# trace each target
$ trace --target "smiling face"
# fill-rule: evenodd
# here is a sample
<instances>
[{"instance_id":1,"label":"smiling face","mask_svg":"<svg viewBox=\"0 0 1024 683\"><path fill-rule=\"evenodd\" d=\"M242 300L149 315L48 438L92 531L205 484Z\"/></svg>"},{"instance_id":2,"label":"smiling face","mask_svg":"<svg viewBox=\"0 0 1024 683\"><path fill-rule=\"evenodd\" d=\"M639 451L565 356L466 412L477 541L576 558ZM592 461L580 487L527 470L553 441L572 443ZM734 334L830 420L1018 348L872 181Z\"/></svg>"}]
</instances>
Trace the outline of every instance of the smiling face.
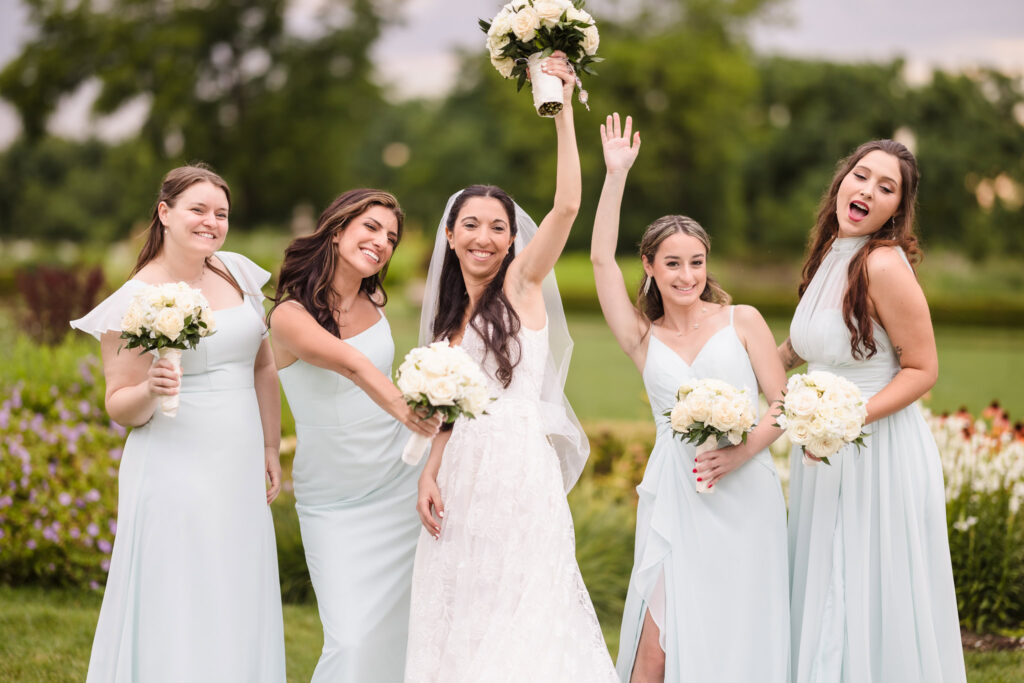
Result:
<instances>
[{"instance_id":1,"label":"smiling face","mask_svg":"<svg viewBox=\"0 0 1024 683\"><path fill-rule=\"evenodd\" d=\"M881 150L873 150L862 157L842 180L836 198L836 213L839 229L839 237L850 237L873 234L893 217L900 205L902 193L900 161L893 155Z\"/></svg>"},{"instance_id":2,"label":"smiling face","mask_svg":"<svg viewBox=\"0 0 1024 683\"><path fill-rule=\"evenodd\" d=\"M225 193L222 189L207 181L202 181L193 184L183 191L174 201L173 207L166 202L160 202L158 209L159 218L165 229L165 245L187 253L198 253L205 257L213 254L223 245L228 229L229 202Z\"/></svg>"},{"instance_id":3,"label":"smiling face","mask_svg":"<svg viewBox=\"0 0 1024 683\"><path fill-rule=\"evenodd\" d=\"M399 239L399 227L397 217L392 209L379 205L373 205L364 212L353 218L344 229L340 230L333 236L332 240L336 246L339 267L353 270L362 279L378 273L388 262L391 257Z\"/></svg>"},{"instance_id":4,"label":"smiling face","mask_svg":"<svg viewBox=\"0 0 1024 683\"><path fill-rule=\"evenodd\" d=\"M447 238L450 246L454 251L467 282L471 278L477 280L488 280L497 273L513 242L509 216L502 202L493 197L479 196L470 198L462 205L451 231L447 232Z\"/></svg>"},{"instance_id":5,"label":"smiling face","mask_svg":"<svg viewBox=\"0 0 1024 683\"><path fill-rule=\"evenodd\" d=\"M657 288L666 307L670 305L687 306L695 303L703 292L707 281L707 272L706 268L707 252L703 243L697 238L682 232L677 232L664 239L659 245L652 259L643 258L644 269L647 275L654 278L654 284Z\"/></svg>"}]
</instances>

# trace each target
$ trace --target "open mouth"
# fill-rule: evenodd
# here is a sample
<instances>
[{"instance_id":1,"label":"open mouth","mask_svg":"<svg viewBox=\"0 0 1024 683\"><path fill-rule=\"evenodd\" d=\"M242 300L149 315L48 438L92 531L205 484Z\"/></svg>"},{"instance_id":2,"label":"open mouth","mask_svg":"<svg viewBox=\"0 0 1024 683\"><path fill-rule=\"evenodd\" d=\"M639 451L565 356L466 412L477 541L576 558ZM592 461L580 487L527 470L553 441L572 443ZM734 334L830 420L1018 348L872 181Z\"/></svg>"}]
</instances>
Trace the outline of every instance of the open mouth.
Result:
<instances>
[{"instance_id":1,"label":"open mouth","mask_svg":"<svg viewBox=\"0 0 1024 683\"><path fill-rule=\"evenodd\" d=\"M486 260L492 256L490 252L475 250L469 250L467 253L475 259L481 261Z\"/></svg>"},{"instance_id":2,"label":"open mouth","mask_svg":"<svg viewBox=\"0 0 1024 683\"><path fill-rule=\"evenodd\" d=\"M367 249L361 249L360 251L369 259L375 263L379 263L381 257L377 253L371 250Z\"/></svg>"},{"instance_id":3,"label":"open mouth","mask_svg":"<svg viewBox=\"0 0 1024 683\"><path fill-rule=\"evenodd\" d=\"M854 201L850 203L849 212L849 218L855 222L859 222L867 216L869 212L867 205L860 201Z\"/></svg>"},{"instance_id":4,"label":"open mouth","mask_svg":"<svg viewBox=\"0 0 1024 683\"><path fill-rule=\"evenodd\" d=\"M207 232L197 232L193 235L204 239L213 240L217 238L213 233Z\"/></svg>"}]
</instances>

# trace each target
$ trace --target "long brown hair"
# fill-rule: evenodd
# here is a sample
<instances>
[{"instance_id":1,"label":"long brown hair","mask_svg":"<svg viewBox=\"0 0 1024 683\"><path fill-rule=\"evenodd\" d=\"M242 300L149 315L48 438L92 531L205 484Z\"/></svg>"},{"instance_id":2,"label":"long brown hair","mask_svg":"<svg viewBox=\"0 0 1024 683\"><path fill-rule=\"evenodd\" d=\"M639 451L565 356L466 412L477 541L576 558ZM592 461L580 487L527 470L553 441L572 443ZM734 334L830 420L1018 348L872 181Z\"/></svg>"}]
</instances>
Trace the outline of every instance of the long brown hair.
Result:
<instances>
[{"instance_id":1,"label":"long brown hair","mask_svg":"<svg viewBox=\"0 0 1024 683\"><path fill-rule=\"evenodd\" d=\"M446 230L452 234L460 211L467 200L474 197L493 197L501 203L507 215L512 244L497 273L484 290L470 315L469 322L484 342L486 351L494 354L498 366L496 377L506 388L511 383L513 370L520 360L517 336L521 326L520 319L502 289L508 268L515 256L514 241L518 230L515 218L515 205L510 196L499 187L487 185L474 185L466 188L454 201L446 219ZM446 251L439 282L438 311L434 319L433 336L435 340L451 336L460 330L470 300L456 252L449 246ZM514 360L511 347L514 341L517 347Z\"/></svg>"},{"instance_id":2,"label":"long brown hair","mask_svg":"<svg viewBox=\"0 0 1024 683\"><path fill-rule=\"evenodd\" d=\"M661 244L672 235L681 233L695 238L701 242L705 249L706 257L710 252L710 237L701 225L690 217L679 215L667 215L656 220L648 226L642 236L639 248L641 257L648 263L653 264L656 253ZM638 289L636 306L645 317L652 322L661 318L664 314L664 304L658 285L648 286L649 277L645 272ZM731 297L720 285L710 272L707 272L706 283L700 295L700 300L726 305L731 302Z\"/></svg>"},{"instance_id":3,"label":"long brown hair","mask_svg":"<svg viewBox=\"0 0 1024 683\"><path fill-rule=\"evenodd\" d=\"M173 169L164 176L157 200L154 205L145 243L138 256L137 261L129 277L134 277L142 268L159 255L163 247L165 227L159 217L159 204L164 203L173 208L181 194L194 185L201 182L208 182L223 191L230 207L231 199L230 190L226 182L208 166L200 161L195 163ZM205 259L207 268L227 281L244 298L242 289L229 272L216 266L212 261L210 256Z\"/></svg>"},{"instance_id":4,"label":"long brown hair","mask_svg":"<svg viewBox=\"0 0 1024 683\"><path fill-rule=\"evenodd\" d=\"M333 237L345 230L352 221L375 205L391 210L397 221L399 242L403 233L404 214L393 194L381 190L364 188L350 190L336 198L323 212L313 233L298 237L287 247L278 280L276 296L271 298L274 303L267 317L268 325L274 309L284 301L294 300L301 304L317 321L321 326L335 336L339 336L339 328L334 315L335 293L332 286L337 264L337 251ZM361 280L359 291L365 293L377 306L384 306L388 299L382 283L389 266L386 262L379 271Z\"/></svg>"},{"instance_id":5,"label":"long brown hair","mask_svg":"<svg viewBox=\"0 0 1024 683\"><path fill-rule=\"evenodd\" d=\"M820 204L816 222L809 241L808 254L802 269L802 279L797 294L802 297L838 234L837 197L841 183L864 156L873 151L880 150L896 158L900 166L902 196L899 205L891 219L875 232L851 260L848 269L848 284L843 300L843 319L850 333L852 356L858 359L869 358L877 353L867 298L868 288L867 261L871 252L881 247L901 247L912 265L918 263L922 257L917 237L913 234L919 178L919 173L915 157L903 144L889 139L881 139L862 144L851 154L839 162L831 184Z\"/></svg>"}]
</instances>

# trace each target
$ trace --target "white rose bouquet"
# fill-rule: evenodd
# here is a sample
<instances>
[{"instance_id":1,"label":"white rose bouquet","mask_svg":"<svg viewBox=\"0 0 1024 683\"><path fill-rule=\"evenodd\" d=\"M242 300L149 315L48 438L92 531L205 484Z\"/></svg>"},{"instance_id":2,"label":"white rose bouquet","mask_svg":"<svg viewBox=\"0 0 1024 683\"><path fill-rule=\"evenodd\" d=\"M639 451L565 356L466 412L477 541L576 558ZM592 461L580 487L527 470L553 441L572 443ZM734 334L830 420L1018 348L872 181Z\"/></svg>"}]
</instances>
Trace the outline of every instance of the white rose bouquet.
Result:
<instances>
[{"instance_id":1,"label":"white rose bouquet","mask_svg":"<svg viewBox=\"0 0 1024 683\"><path fill-rule=\"evenodd\" d=\"M857 386L848 380L825 371L814 371L804 374L796 374L789 378L776 426L784 428L791 442L802 446L805 465L817 464L807 456L808 450L826 464L830 464L829 458L851 442L859 447L864 445L863 439L866 435L862 430L867 414L866 404Z\"/></svg>"},{"instance_id":2,"label":"white rose bouquet","mask_svg":"<svg viewBox=\"0 0 1024 683\"><path fill-rule=\"evenodd\" d=\"M480 27L487 35L487 44L492 64L504 78L517 78L517 90L523 87L529 71L534 97L534 105L541 116L555 116L562 108L562 81L555 76L541 72L540 62L557 50L564 52L568 61L577 73L596 74L589 65L602 60L595 56L599 45L599 35L594 19L584 8L584 0L512 0L501 9L491 22L480 20ZM587 95L577 74L580 102L587 106Z\"/></svg>"},{"instance_id":3,"label":"white rose bouquet","mask_svg":"<svg viewBox=\"0 0 1024 683\"><path fill-rule=\"evenodd\" d=\"M492 399L489 395L485 376L479 366L462 348L450 346L447 341L439 341L426 346L414 348L408 353L396 373L396 384L408 404L413 408L426 412L426 418L440 413L444 423L452 423L461 415L474 418L481 414ZM407 464L416 465L425 453L431 440L418 434L413 434L403 451L402 458Z\"/></svg>"},{"instance_id":4,"label":"white rose bouquet","mask_svg":"<svg viewBox=\"0 0 1024 683\"><path fill-rule=\"evenodd\" d=\"M717 448L722 440L736 446L745 440L756 419L752 400L747 389L739 389L721 380L708 378L697 380L686 380L677 391L675 407L663 414L669 418L671 429L683 440L697 445L697 455ZM703 481L698 481L695 489L701 493L712 492Z\"/></svg>"},{"instance_id":5,"label":"white rose bouquet","mask_svg":"<svg viewBox=\"0 0 1024 683\"><path fill-rule=\"evenodd\" d=\"M146 351L156 352L159 357L168 359L180 374L181 350L195 348L201 338L211 335L216 331L215 321L207 301L201 292L182 282L146 286L135 295L122 319L120 338L126 340L125 349L140 348ZM176 416L180 398L177 394L161 397L161 411L170 418Z\"/></svg>"}]
</instances>

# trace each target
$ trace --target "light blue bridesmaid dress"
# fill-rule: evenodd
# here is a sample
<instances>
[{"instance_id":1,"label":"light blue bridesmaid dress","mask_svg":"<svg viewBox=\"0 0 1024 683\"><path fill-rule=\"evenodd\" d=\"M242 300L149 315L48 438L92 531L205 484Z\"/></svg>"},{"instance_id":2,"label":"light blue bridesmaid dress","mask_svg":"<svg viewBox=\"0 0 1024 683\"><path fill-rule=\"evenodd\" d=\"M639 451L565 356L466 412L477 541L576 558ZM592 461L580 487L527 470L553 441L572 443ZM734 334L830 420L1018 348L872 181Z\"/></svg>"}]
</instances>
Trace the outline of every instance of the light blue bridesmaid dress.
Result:
<instances>
[{"instance_id":1,"label":"light blue bridesmaid dress","mask_svg":"<svg viewBox=\"0 0 1024 683\"><path fill-rule=\"evenodd\" d=\"M665 681L675 683L783 683L788 677L789 634L785 503L776 470L766 449L716 483L712 493L697 493L694 469L695 446L675 438L664 412L672 408L679 385L686 379L715 378L749 390L756 411L757 382L746 351L733 326L731 309L729 324L712 335L690 365L651 332L643 376L658 431L639 492L634 564L623 616L617 670L622 683L629 683L646 611L650 611L660 630L660 641L665 654Z\"/></svg>"},{"instance_id":2,"label":"light blue bridesmaid dress","mask_svg":"<svg viewBox=\"0 0 1024 683\"><path fill-rule=\"evenodd\" d=\"M803 466L799 447L791 453L789 540L791 565L793 680L797 683L948 683L966 680L947 534L943 477L938 449L916 403L867 426L866 448L847 447L831 459L832 465ZM879 352L867 360L853 359L850 336L841 315L849 262L866 241L867 236L836 239L801 299L791 324L791 342L796 353L808 362L808 370L824 370L853 380L867 399L885 387L901 368L885 330L876 324L873 331Z\"/></svg>"},{"instance_id":3,"label":"light blue bridesmaid dress","mask_svg":"<svg viewBox=\"0 0 1024 683\"><path fill-rule=\"evenodd\" d=\"M273 524L266 498L263 431L254 384L254 362L266 330L262 320L262 287L271 275L241 255L219 251L217 255L246 293L243 304L214 312L217 333L201 340L196 349L183 351L179 410L176 417L167 417L158 410L149 422L130 431L119 468L118 526L87 676L89 683L159 683L243 681L281 683L285 680L283 624ZM86 316L71 325L96 336L119 329L121 317L144 282L132 279Z\"/></svg>"},{"instance_id":4,"label":"light blue bridesmaid dress","mask_svg":"<svg viewBox=\"0 0 1024 683\"><path fill-rule=\"evenodd\" d=\"M392 683L403 679L413 561L420 523L415 509L420 468L403 464L400 453L411 433L376 404L357 385L337 373L298 360L278 372L296 423L297 443L293 475L302 540L324 630L324 647L313 677L313 682ZM382 312L379 320L364 331L344 341L369 358L380 371L389 377L395 349L389 325Z\"/></svg>"}]
</instances>

